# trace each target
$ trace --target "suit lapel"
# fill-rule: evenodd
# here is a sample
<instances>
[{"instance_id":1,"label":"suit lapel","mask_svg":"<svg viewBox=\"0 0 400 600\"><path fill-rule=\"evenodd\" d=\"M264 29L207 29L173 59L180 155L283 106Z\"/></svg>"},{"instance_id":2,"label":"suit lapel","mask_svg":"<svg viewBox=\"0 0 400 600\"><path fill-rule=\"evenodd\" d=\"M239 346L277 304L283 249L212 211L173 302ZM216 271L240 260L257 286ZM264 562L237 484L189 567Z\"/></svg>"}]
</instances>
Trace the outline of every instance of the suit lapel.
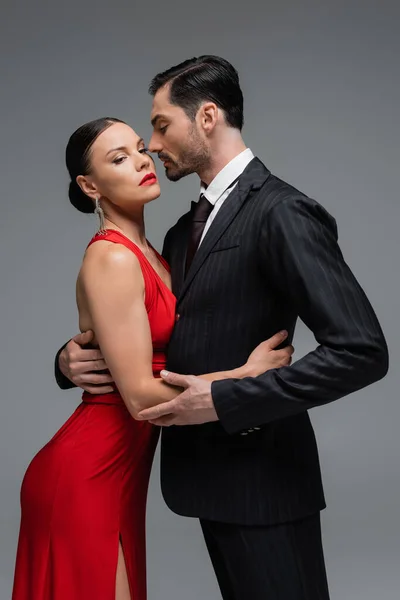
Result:
<instances>
[{"instance_id":1,"label":"suit lapel","mask_svg":"<svg viewBox=\"0 0 400 600\"><path fill-rule=\"evenodd\" d=\"M191 211L186 214L181 220L179 234L174 238L172 255L173 259L171 263L171 268L172 290L176 297L179 297L180 291L182 287L185 275L186 258L190 232L192 220L192 215L194 203L192 202Z\"/></svg>"},{"instance_id":2,"label":"suit lapel","mask_svg":"<svg viewBox=\"0 0 400 600\"><path fill-rule=\"evenodd\" d=\"M193 259L192 263L186 277L183 281L178 300L178 304L180 303L204 262L214 247L238 213L248 198L251 192L257 191L261 187L268 177L270 173L262 163L255 157L245 169L239 180L237 185L225 201L216 216ZM186 258L186 251L181 250L184 255L184 260L182 264L182 272L183 274Z\"/></svg>"}]
</instances>

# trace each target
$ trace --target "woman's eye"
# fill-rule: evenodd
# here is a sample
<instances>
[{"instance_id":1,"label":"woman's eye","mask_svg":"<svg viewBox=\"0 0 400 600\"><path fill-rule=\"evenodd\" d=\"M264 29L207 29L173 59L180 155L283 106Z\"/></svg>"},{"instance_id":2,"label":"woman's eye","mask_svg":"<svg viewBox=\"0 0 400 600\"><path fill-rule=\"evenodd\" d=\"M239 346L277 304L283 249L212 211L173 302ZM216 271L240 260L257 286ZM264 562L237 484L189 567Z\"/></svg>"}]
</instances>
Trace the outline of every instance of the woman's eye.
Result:
<instances>
[{"instance_id":1,"label":"woman's eye","mask_svg":"<svg viewBox=\"0 0 400 600\"><path fill-rule=\"evenodd\" d=\"M113 163L119 165L117 164L121 164L126 158L126 156L120 156L122 157L118 157L113 160Z\"/></svg>"},{"instance_id":2,"label":"woman's eye","mask_svg":"<svg viewBox=\"0 0 400 600\"><path fill-rule=\"evenodd\" d=\"M163 134L166 132L168 126L166 125L164 126L163 126L159 128L159 132Z\"/></svg>"},{"instance_id":3,"label":"woman's eye","mask_svg":"<svg viewBox=\"0 0 400 600\"><path fill-rule=\"evenodd\" d=\"M148 153L148 147L147 149L146 147L141 149L140 148L139 153L144 154Z\"/></svg>"}]
</instances>

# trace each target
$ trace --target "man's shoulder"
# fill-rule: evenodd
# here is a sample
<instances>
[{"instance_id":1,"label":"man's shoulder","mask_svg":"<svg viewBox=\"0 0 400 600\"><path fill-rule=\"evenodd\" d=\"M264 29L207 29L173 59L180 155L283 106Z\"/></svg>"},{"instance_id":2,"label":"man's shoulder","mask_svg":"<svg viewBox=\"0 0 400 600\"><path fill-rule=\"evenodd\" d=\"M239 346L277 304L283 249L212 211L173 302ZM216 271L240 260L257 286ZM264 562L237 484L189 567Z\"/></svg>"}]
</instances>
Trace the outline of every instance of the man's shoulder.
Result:
<instances>
[{"instance_id":1,"label":"man's shoulder","mask_svg":"<svg viewBox=\"0 0 400 600\"><path fill-rule=\"evenodd\" d=\"M172 227L169 228L167 232L165 237L170 237L177 233L183 228L187 226L187 225L190 221L191 212L189 209L189 211L183 214Z\"/></svg>"},{"instance_id":2,"label":"man's shoulder","mask_svg":"<svg viewBox=\"0 0 400 600\"><path fill-rule=\"evenodd\" d=\"M271 173L260 195L258 207L259 215L259 222L262 229L273 230L279 231L286 227L286 222L296 223L298 228L305 230L316 226L321 227L325 227L337 237L337 224L334 218L323 205L316 200L308 196L295 187Z\"/></svg>"},{"instance_id":3,"label":"man's shoulder","mask_svg":"<svg viewBox=\"0 0 400 600\"><path fill-rule=\"evenodd\" d=\"M261 206L268 211L278 212L282 211L293 212L304 210L308 210L320 212L328 214L327 210L319 202L298 189L293 185L285 181L272 173L271 173L263 189L260 199Z\"/></svg>"},{"instance_id":4,"label":"man's shoulder","mask_svg":"<svg viewBox=\"0 0 400 600\"><path fill-rule=\"evenodd\" d=\"M304 193L302 192L293 185L282 179L273 173L270 174L263 189L263 200L275 204L283 201L290 202L300 198L306 199L309 197Z\"/></svg>"},{"instance_id":5,"label":"man's shoulder","mask_svg":"<svg viewBox=\"0 0 400 600\"><path fill-rule=\"evenodd\" d=\"M285 181L273 173L268 168L256 155L247 168L244 174L248 180L253 182L253 188L258 192L257 196L261 204L273 204L285 201L295 200L297 198L307 198L307 196L291 184Z\"/></svg>"}]
</instances>

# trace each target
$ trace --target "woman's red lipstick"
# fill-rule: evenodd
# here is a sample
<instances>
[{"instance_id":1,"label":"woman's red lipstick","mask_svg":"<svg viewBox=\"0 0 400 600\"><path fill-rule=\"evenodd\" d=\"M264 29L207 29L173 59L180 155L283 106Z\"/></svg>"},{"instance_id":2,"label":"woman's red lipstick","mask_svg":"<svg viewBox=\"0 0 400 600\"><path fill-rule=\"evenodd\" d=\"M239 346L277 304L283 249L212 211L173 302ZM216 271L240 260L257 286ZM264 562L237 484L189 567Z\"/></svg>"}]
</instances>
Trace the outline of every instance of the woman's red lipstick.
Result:
<instances>
[{"instance_id":1,"label":"woman's red lipstick","mask_svg":"<svg viewBox=\"0 0 400 600\"><path fill-rule=\"evenodd\" d=\"M153 173L149 173L144 176L139 185L141 186L144 185L149 185L154 184L157 180L157 178L155 174Z\"/></svg>"}]
</instances>

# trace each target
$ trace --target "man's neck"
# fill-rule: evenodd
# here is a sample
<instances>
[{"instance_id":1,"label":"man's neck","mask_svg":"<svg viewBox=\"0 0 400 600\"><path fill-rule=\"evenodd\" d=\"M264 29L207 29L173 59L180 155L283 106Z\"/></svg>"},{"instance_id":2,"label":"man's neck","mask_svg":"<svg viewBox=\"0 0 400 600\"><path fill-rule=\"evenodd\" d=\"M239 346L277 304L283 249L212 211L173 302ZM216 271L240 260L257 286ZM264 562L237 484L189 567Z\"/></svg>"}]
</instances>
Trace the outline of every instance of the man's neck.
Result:
<instances>
[{"instance_id":1,"label":"man's neck","mask_svg":"<svg viewBox=\"0 0 400 600\"><path fill-rule=\"evenodd\" d=\"M204 170L197 172L201 180L207 187L223 168L237 156L243 152L247 148L239 131L235 129L227 129L225 133L214 145L212 152L212 158L209 164Z\"/></svg>"}]
</instances>

